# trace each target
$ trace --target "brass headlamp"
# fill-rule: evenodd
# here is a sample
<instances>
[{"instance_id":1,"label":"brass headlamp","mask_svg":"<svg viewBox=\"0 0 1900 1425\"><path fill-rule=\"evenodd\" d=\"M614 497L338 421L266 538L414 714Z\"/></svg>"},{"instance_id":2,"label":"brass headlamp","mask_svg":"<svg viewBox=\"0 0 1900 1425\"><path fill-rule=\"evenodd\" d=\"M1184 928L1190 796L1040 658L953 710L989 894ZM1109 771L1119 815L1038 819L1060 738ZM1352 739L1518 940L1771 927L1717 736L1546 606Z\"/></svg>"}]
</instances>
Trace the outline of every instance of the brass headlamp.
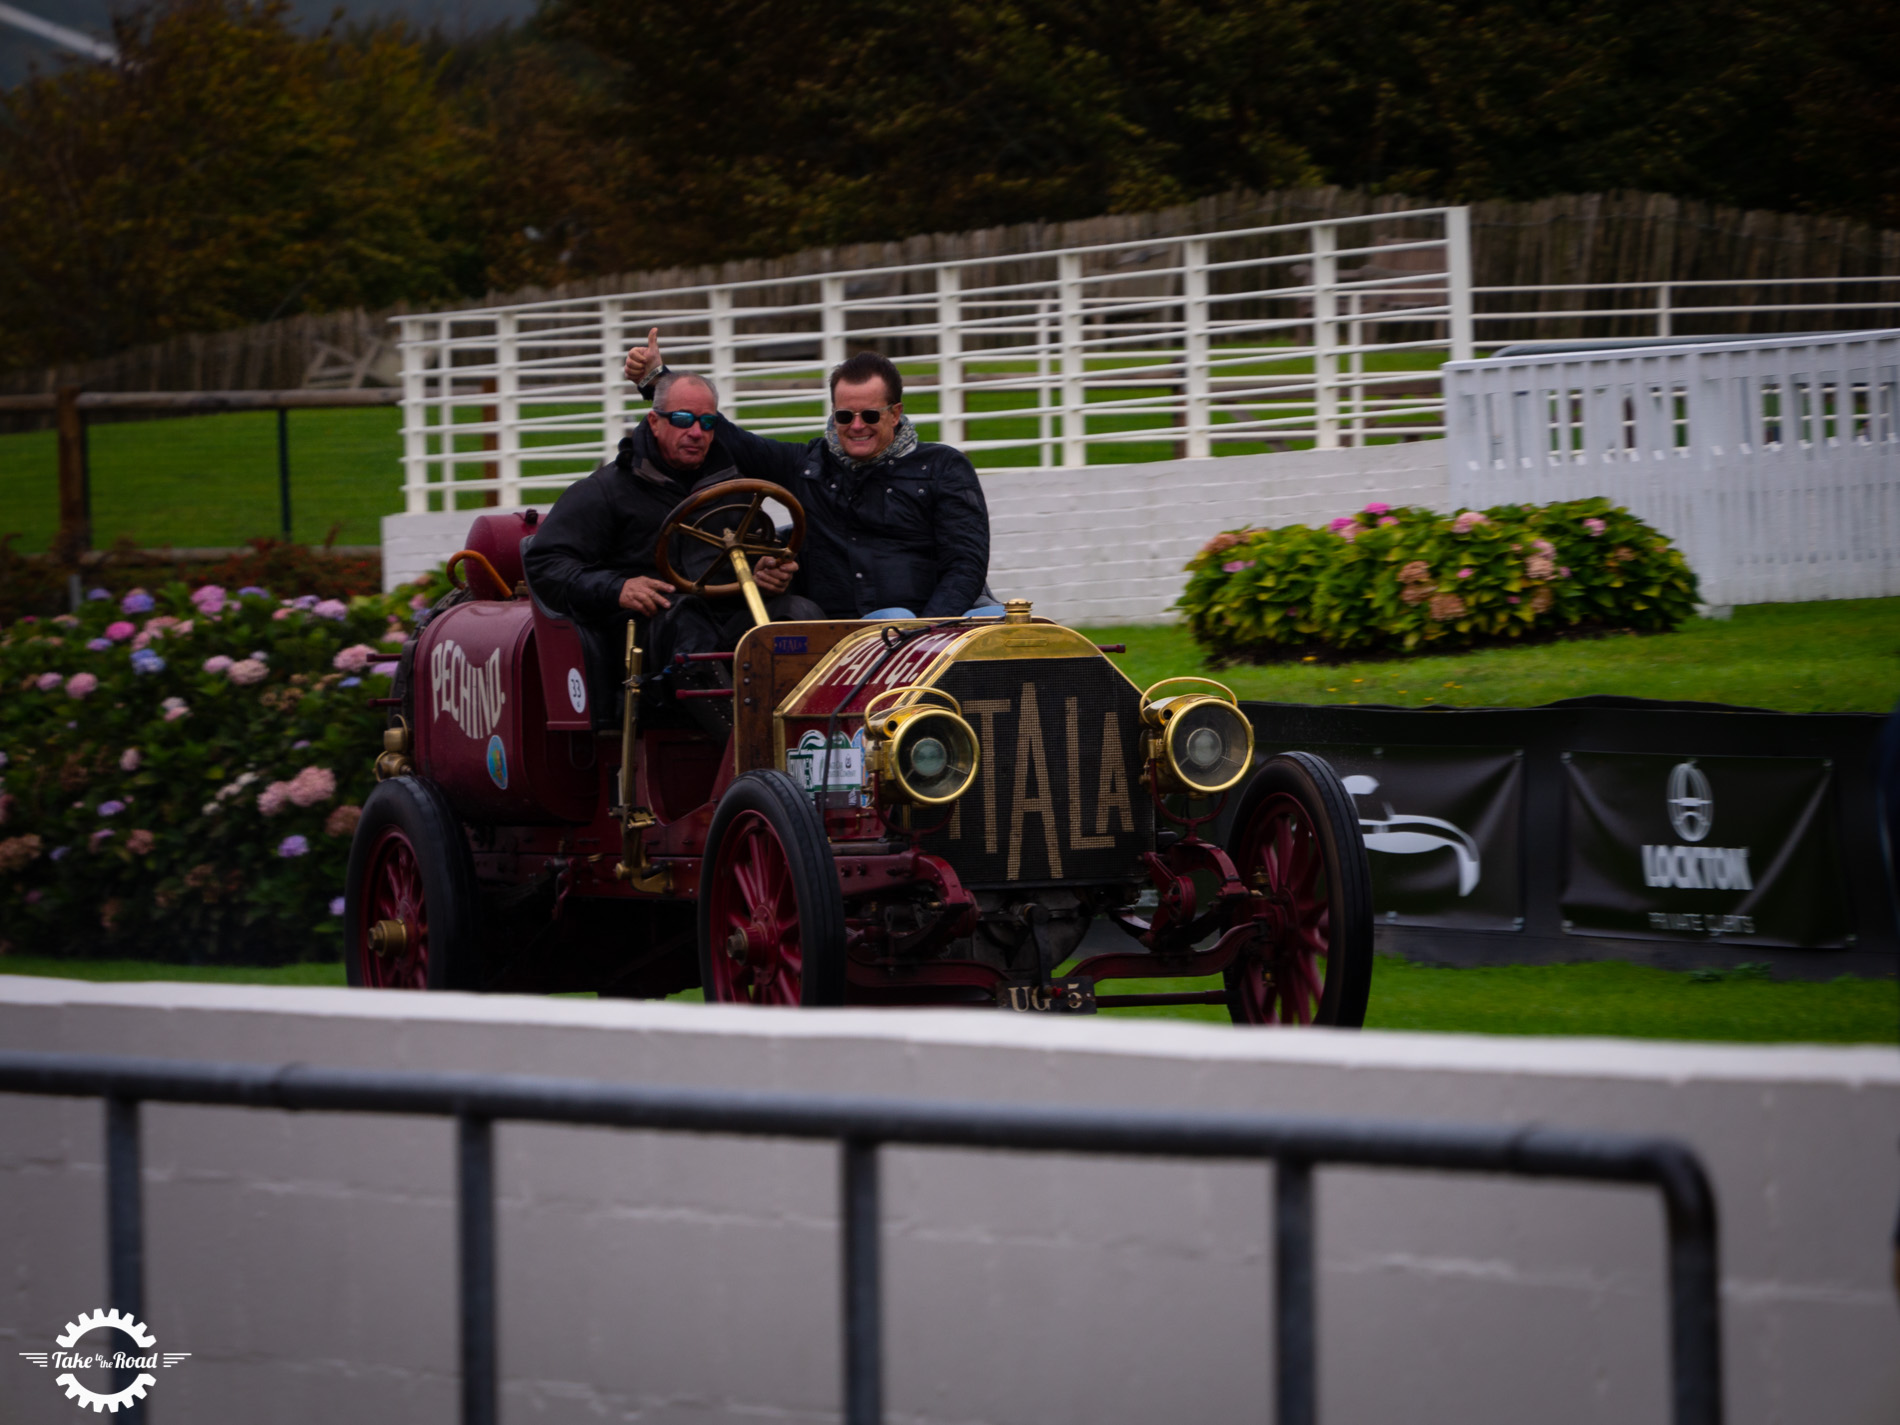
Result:
<instances>
[{"instance_id":1,"label":"brass headlamp","mask_svg":"<svg viewBox=\"0 0 1900 1425\"><path fill-rule=\"evenodd\" d=\"M1236 696L1223 685L1206 679L1181 677L1166 679L1150 687L1143 695L1142 721L1151 730L1146 740L1148 758L1162 790L1208 797L1228 790L1244 778L1252 764L1254 741L1252 724L1238 708ZM1183 692L1157 697L1159 690L1178 684L1196 684L1215 689L1219 696L1205 692Z\"/></svg>"},{"instance_id":2,"label":"brass headlamp","mask_svg":"<svg viewBox=\"0 0 1900 1425\"><path fill-rule=\"evenodd\" d=\"M934 689L911 686L885 690L874 696L866 708L865 720L868 760L878 775L881 794L920 806L942 806L956 801L971 787L977 775L980 753L978 740L953 696Z\"/></svg>"}]
</instances>

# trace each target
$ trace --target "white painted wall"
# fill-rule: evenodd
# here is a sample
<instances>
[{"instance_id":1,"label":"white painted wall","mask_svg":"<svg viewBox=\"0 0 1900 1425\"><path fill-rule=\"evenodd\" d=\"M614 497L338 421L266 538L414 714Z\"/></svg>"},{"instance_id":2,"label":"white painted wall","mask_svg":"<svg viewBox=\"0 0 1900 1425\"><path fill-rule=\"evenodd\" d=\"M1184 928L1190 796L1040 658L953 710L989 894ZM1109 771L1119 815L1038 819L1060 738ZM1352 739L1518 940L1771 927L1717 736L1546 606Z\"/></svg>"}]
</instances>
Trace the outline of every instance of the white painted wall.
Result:
<instances>
[{"instance_id":1,"label":"white painted wall","mask_svg":"<svg viewBox=\"0 0 1900 1425\"><path fill-rule=\"evenodd\" d=\"M1216 532L1237 527L1321 522L1374 501L1444 507L1447 499L1445 442L1433 440L1362 448L1099 466L982 473L992 530L991 587L1002 597L1031 598L1038 613L1070 624L1171 622L1170 607L1185 585L1185 562ZM475 512L387 515L383 521L384 589L420 576L462 547Z\"/></svg>"},{"instance_id":2,"label":"white painted wall","mask_svg":"<svg viewBox=\"0 0 1900 1425\"><path fill-rule=\"evenodd\" d=\"M635 1081L1170 1109L1250 1109L1665 1132L1694 1144L1712 1173L1721 1210L1729 1419L1737 1425L1872 1425L1900 1417L1900 1318L1887 1272L1899 1179L1900 1053L1882 1049L1729 1048L1621 1042L1233 1030L1192 1024L869 1011L774 1013L675 1005L0 978L0 1043L19 1048L431 1070L500 1070ZM1265 1168L901 1151L885 1160L888 1404L893 1421L1101 1425L1267 1419L1270 1348ZM505 1420L814 1421L835 1418L837 1383L836 1155L822 1146L503 1125L498 1131ZM161 1349L194 1352L152 1389L155 1420L420 1425L454 1421L452 1129L444 1122L161 1106L147 1109L148 1313ZM1629 1189L1321 1170L1322 1419L1561 1425L1653 1425L1666 1419L1663 1230L1655 1197ZM75 1408L17 1350L43 1350L71 1316L103 1305L101 1113L96 1103L0 1097L0 1395L8 1425L70 1425Z\"/></svg>"}]
</instances>

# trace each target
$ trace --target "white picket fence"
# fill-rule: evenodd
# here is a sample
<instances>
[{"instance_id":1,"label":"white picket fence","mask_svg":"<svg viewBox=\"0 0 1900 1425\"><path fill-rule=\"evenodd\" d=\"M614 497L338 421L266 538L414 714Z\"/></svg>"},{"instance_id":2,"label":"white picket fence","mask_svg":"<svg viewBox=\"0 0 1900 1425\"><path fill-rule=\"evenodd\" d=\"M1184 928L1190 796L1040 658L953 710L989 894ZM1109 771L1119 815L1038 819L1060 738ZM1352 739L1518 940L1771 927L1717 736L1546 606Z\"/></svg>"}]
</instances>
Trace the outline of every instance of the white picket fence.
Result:
<instances>
[{"instance_id":1,"label":"white picket fence","mask_svg":"<svg viewBox=\"0 0 1900 1425\"><path fill-rule=\"evenodd\" d=\"M1439 363L1473 354L1468 209L1451 207L962 260L400 317L406 510L439 510L452 494L495 496L504 507L547 497L594 467L618 440L639 398L621 376L623 353L658 325L668 362L712 375L727 413L755 432L809 435L823 426L826 371L858 346L875 346L905 367L905 405L928 437L958 445L992 468L1054 467L1311 444L1323 449L1443 433Z\"/></svg>"},{"instance_id":2,"label":"white picket fence","mask_svg":"<svg viewBox=\"0 0 1900 1425\"><path fill-rule=\"evenodd\" d=\"M1704 600L1713 604L1900 595L1900 329L1610 350L1557 352L1448 363L1445 368L1450 495L1454 508L1603 496L1625 506L1675 539L1699 577Z\"/></svg>"}]
</instances>

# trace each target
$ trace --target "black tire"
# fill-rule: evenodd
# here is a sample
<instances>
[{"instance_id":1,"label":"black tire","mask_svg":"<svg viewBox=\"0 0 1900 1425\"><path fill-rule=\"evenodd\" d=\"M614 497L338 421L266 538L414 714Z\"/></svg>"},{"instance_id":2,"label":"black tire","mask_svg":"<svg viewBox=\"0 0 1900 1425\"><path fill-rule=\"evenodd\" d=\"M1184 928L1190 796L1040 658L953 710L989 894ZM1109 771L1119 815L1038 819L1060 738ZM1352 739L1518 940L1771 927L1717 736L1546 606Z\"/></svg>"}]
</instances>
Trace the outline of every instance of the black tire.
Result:
<instances>
[{"instance_id":1,"label":"black tire","mask_svg":"<svg viewBox=\"0 0 1900 1425\"><path fill-rule=\"evenodd\" d=\"M1278 930L1250 947L1224 971L1230 1014L1236 1023L1305 1022L1343 1028L1362 1028L1367 1011L1372 970L1373 928L1369 862L1354 802L1329 764L1311 753L1291 752L1275 755L1245 784L1225 847L1244 882L1278 895L1283 913ZM1326 945L1318 995L1310 994L1318 939ZM1285 868L1266 838L1277 833L1294 850ZM1298 992L1288 1016L1290 992Z\"/></svg>"},{"instance_id":2,"label":"black tire","mask_svg":"<svg viewBox=\"0 0 1900 1425\"><path fill-rule=\"evenodd\" d=\"M707 1002L842 1006L845 994L845 927L843 901L836 863L820 816L811 799L785 774L776 770L751 770L735 779L720 799L708 832L698 900L698 958ZM769 929L736 954L730 948L735 928L760 922L761 915L771 922Z\"/></svg>"},{"instance_id":3,"label":"black tire","mask_svg":"<svg viewBox=\"0 0 1900 1425\"><path fill-rule=\"evenodd\" d=\"M478 912L473 862L464 829L436 786L411 775L378 782L366 801L351 846L346 883L344 959L348 984L358 987L445 990L479 987ZM370 929L384 919L403 923L405 944L400 951L382 955L370 947Z\"/></svg>"}]
</instances>

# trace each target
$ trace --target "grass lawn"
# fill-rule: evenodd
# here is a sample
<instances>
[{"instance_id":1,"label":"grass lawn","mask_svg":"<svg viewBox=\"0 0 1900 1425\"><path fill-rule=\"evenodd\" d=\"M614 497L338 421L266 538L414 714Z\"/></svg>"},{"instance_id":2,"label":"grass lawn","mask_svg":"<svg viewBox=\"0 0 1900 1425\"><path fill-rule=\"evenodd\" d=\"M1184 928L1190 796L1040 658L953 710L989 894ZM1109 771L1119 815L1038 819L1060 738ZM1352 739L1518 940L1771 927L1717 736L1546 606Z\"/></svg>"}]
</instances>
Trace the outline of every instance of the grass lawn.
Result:
<instances>
[{"instance_id":1,"label":"grass lawn","mask_svg":"<svg viewBox=\"0 0 1900 1425\"><path fill-rule=\"evenodd\" d=\"M1376 960L1368 1029L1527 1035L1578 1035L1738 1042L1895 1043L1900 1036L1900 980L1843 978L1828 982L1774 981L1753 973L1671 972L1614 962L1538 967L1438 969L1383 956ZM189 967L126 961L73 961L9 957L0 961L0 973L62 976L100 981L152 980L341 986L344 978L340 964L255 968ZM1186 1018L1226 1024L1226 1012L1215 1005L1108 1011L1117 1015ZM1190 982L1155 981L1155 987L1188 987ZM698 999L697 990L675 999Z\"/></svg>"},{"instance_id":2,"label":"grass lawn","mask_svg":"<svg viewBox=\"0 0 1900 1425\"><path fill-rule=\"evenodd\" d=\"M1104 643L1126 642L1128 653L1113 656L1130 678L1143 687L1166 676L1201 671L1230 685L1242 698L1315 703L1478 706L1532 706L1564 698L1596 694L1714 702L1791 711L1890 711L1900 699L1900 598L1741 606L1729 620L1693 620L1673 634L1621 636L1404 659L1327 666L1314 662L1209 669L1183 626L1092 628L1089 635Z\"/></svg>"}]
</instances>

